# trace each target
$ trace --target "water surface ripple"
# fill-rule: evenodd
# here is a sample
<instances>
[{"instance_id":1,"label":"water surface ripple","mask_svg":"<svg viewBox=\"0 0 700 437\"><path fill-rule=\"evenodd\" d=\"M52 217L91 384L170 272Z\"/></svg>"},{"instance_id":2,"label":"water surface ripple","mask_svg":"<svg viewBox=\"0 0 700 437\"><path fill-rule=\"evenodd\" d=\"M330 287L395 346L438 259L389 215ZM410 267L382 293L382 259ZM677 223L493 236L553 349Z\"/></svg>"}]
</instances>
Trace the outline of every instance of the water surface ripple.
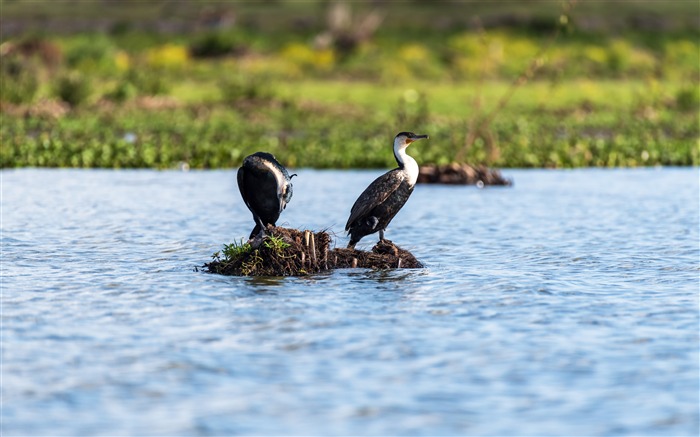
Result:
<instances>
[{"instance_id":1,"label":"water surface ripple","mask_svg":"<svg viewBox=\"0 0 700 437\"><path fill-rule=\"evenodd\" d=\"M233 171L2 170L2 431L9 435L699 435L698 293L699 277L698 169L663 168L630 170L506 171L516 182L511 189L419 185L386 234L426 263L427 269L388 271L346 270L304 278L233 278L194 271L222 246L246 236L254 224L239 195ZM341 231L354 199L380 171L320 171L297 169L294 196L280 225L336 232L338 246L348 243ZM376 237L366 237L358 246L370 248Z\"/></svg>"}]
</instances>

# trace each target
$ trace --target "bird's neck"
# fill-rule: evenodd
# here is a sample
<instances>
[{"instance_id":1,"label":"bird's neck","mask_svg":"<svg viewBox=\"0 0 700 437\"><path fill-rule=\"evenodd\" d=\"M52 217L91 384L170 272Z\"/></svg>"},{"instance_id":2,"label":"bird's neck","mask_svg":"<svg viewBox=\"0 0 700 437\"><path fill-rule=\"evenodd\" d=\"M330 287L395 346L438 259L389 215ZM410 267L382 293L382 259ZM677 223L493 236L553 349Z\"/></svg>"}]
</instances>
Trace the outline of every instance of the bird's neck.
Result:
<instances>
[{"instance_id":1,"label":"bird's neck","mask_svg":"<svg viewBox=\"0 0 700 437\"><path fill-rule=\"evenodd\" d=\"M408 182L410 186L415 185L418 177L419 169L418 165L414 158L413 158L406 153L406 146L401 146L395 145L394 149L394 153L395 157L400 169L404 170L408 175Z\"/></svg>"},{"instance_id":2,"label":"bird's neck","mask_svg":"<svg viewBox=\"0 0 700 437\"><path fill-rule=\"evenodd\" d=\"M286 189L287 181L282 172L272 163L268 161L264 161L264 165L267 167L271 174L273 174L275 178L277 186L277 190L278 198L280 198L283 196Z\"/></svg>"}]
</instances>

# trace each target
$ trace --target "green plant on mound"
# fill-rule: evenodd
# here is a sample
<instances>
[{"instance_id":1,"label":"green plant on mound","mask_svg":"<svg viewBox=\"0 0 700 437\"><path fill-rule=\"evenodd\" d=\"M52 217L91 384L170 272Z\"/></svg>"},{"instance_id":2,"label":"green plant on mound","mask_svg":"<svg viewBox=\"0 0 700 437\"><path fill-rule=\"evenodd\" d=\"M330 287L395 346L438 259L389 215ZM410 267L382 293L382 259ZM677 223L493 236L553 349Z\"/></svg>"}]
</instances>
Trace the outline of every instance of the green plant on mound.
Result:
<instances>
[{"instance_id":1,"label":"green plant on mound","mask_svg":"<svg viewBox=\"0 0 700 437\"><path fill-rule=\"evenodd\" d=\"M283 257L284 250L290 246L290 244L284 241L282 238L272 235L267 237L263 243L265 247L274 251L277 256Z\"/></svg>"},{"instance_id":2,"label":"green plant on mound","mask_svg":"<svg viewBox=\"0 0 700 437\"><path fill-rule=\"evenodd\" d=\"M237 260L241 257L249 253L252 249L250 244L241 240L240 243L234 242L230 244L224 244L222 251L218 251L213 254L212 257L215 261L225 263L229 263Z\"/></svg>"},{"instance_id":3,"label":"green plant on mound","mask_svg":"<svg viewBox=\"0 0 700 437\"><path fill-rule=\"evenodd\" d=\"M273 258L282 259L287 259L294 256L285 255L285 250L291 246L280 237L273 235L269 235L264 238L261 249L253 249L250 243L241 241L240 243L224 244L222 251L215 252L212 256L214 263L219 266L215 270L223 271L233 265L237 265L241 275L246 276L250 276L263 267L264 258L269 259Z\"/></svg>"},{"instance_id":4,"label":"green plant on mound","mask_svg":"<svg viewBox=\"0 0 700 437\"><path fill-rule=\"evenodd\" d=\"M254 272L263 261L261 257L258 249L253 250L250 244L241 240L240 242L234 242L230 244L224 244L223 249L214 253L212 256L213 261L211 265L216 266L213 271L224 271L232 265L239 265L238 269L240 270L242 275L247 276Z\"/></svg>"},{"instance_id":5,"label":"green plant on mound","mask_svg":"<svg viewBox=\"0 0 700 437\"><path fill-rule=\"evenodd\" d=\"M262 265L264 259L260 255L259 250L255 250L247 257L246 261L241 263L240 271L243 276L249 276L258 269L258 267Z\"/></svg>"},{"instance_id":6,"label":"green plant on mound","mask_svg":"<svg viewBox=\"0 0 700 437\"><path fill-rule=\"evenodd\" d=\"M261 249L253 249L250 243L241 241L228 244L224 244L223 250L215 252L212 256L213 261L210 265L212 270L219 273L226 271L233 268L243 276L250 276L260 269L263 265L264 260L263 257L270 255L261 253ZM272 236L267 236L263 243L263 247L272 250L275 256L283 257L283 250L290 246L280 238Z\"/></svg>"}]
</instances>

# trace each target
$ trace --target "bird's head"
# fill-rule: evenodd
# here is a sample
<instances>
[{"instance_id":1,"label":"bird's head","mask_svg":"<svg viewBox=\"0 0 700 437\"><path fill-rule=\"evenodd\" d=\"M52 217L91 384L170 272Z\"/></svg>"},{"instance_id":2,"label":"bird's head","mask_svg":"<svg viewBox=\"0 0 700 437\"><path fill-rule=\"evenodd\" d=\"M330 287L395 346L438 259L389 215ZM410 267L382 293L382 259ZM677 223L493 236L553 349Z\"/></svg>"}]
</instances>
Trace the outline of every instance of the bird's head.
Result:
<instances>
[{"instance_id":1,"label":"bird's head","mask_svg":"<svg viewBox=\"0 0 700 437\"><path fill-rule=\"evenodd\" d=\"M394 144L396 150L405 148L413 142L422 139L427 139L430 137L427 135L420 135L410 132L401 132L395 137Z\"/></svg>"}]
</instances>

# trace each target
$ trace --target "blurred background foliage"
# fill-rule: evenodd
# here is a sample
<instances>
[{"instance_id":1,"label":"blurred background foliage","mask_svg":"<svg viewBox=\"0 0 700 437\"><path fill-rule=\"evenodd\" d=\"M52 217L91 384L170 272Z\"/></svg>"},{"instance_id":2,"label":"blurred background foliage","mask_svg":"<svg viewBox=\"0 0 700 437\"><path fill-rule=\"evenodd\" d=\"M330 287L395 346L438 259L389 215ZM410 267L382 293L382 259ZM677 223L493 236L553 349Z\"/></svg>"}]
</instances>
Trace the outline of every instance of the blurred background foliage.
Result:
<instances>
[{"instance_id":1,"label":"blurred background foliage","mask_svg":"<svg viewBox=\"0 0 700 437\"><path fill-rule=\"evenodd\" d=\"M491 2L379 1L351 2L271 0L258 2L150 1L56 1L4 0L0 2L0 48L1 166L150 167L167 168L185 164L196 168L235 167L246 154L265 149L290 166L331 167L381 167L393 165L390 143L395 133L404 130L429 133L432 141L412 151L420 162L448 163L456 160L502 167L553 167L667 165L699 165L700 4L696 1L556 2L549 1Z\"/></svg>"}]
</instances>

